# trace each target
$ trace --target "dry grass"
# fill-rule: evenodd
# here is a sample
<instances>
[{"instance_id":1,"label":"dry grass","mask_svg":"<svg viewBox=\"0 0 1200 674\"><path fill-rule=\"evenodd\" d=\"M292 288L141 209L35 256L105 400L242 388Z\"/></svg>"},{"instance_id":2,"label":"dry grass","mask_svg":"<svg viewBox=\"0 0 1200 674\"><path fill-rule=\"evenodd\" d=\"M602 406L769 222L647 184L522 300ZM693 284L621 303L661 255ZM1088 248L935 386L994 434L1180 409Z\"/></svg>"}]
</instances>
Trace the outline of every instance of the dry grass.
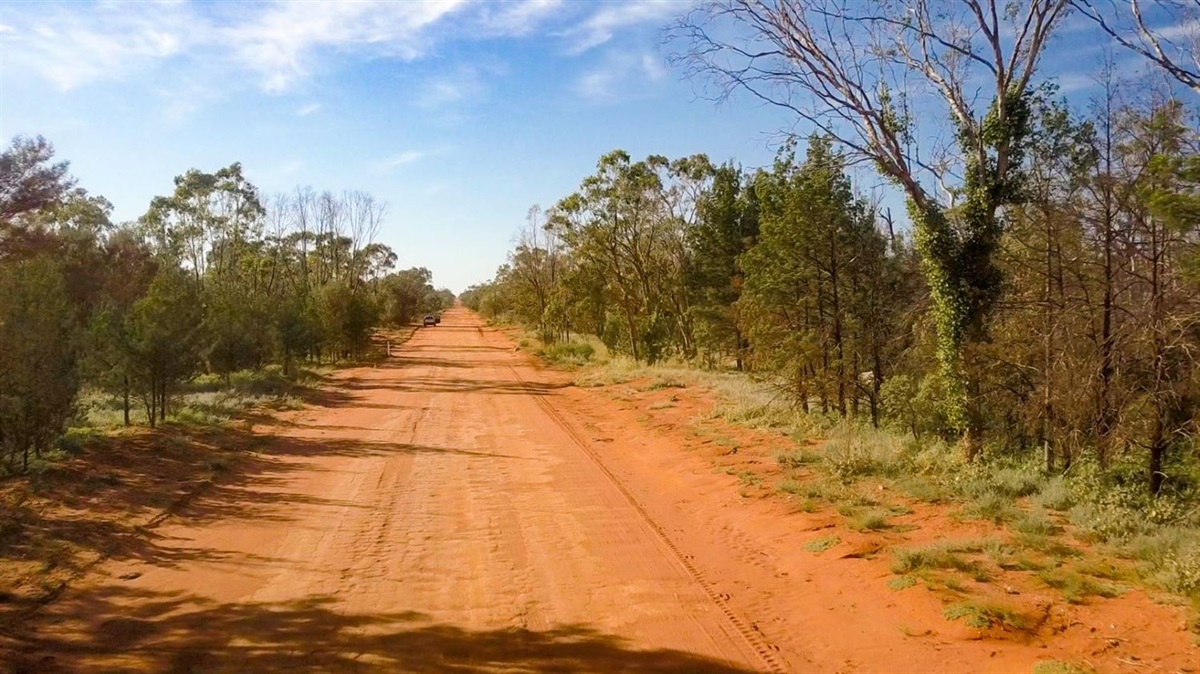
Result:
<instances>
[{"instance_id":1,"label":"dry grass","mask_svg":"<svg viewBox=\"0 0 1200 674\"><path fill-rule=\"evenodd\" d=\"M1036 462L1021 463L999 458L984 463L966 464L960 452L934 437L915 438L909 433L804 412L789 404L776 385L740 373L698 370L674 362L647 367L619 357L588 365L578 376L582 385L604 385L637 380L642 391L680 386L712 393L716 404L708 418L791 436L797 444L776 454L782 477L774 491L802 505L801 510L817 511L817 504L836 503L851 528L867 532L889 527L888 514L863 491L883 485L918 502L957 505L959 518L988 521L1011 536L1012 545L988 553L1000 570L1043 575L1040 582L1058 589L1069 602L1120 592L1120 586L1079 566L1085 563L1110 568L1116 555L1131 560L1120 582L1135 580L1200 604L1200 511L1193 496L1152 499L1120 486L1120 468L1103 474L1086 465L1073 466L1070 476L1047 476ZM985 563L954 543L897 550L897 573L953 572L984 581L992 575ZM1060 568L1069 561L1077 572L1056 575L1045 570ZM735 449L737 442L720 435L716 442ZM1075 539L1080 536L1101 546L1080 546ZM963 587L952 577L938 580L949 586ZM1200 473L1191 481L1200 484Z\"/></svg>"}]
</instances>

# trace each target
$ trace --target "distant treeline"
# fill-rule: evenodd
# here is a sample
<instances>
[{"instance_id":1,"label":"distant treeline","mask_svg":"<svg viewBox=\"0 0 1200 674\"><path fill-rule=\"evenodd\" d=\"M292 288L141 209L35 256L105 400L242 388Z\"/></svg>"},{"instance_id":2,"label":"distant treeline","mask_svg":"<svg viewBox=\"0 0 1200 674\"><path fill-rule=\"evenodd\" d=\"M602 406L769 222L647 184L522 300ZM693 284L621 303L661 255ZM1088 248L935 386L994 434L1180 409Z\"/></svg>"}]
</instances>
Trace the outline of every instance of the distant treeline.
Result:
<instances>
[{"instance_id":1,"label":"distant treeline","mask_svg":"<svg viewBox=\"0 0 1200 674\"><path fill-rule=\"evenodd\" d=\"M175 178L175 192L155 198L137 222L113 224L109 202L76 186L65 163L54 163L52 145L43 138L17 137L0 157L0 448L11 469L50 449L71 419L82 386L103 389L124 399L126 424L137 407L151 427L167 418L177 386L201 372L228 376L236 370L278 364L286 374L297 361L326 362L364 355L373 326L406 323L422 313L451 305L453 293L434 289L427 268L394 271L397 255L373 239L385 215L385 205L364 192L320 193L305 189L266 199L246 180L238 163L211 173L193 170Z\"/></svg>"}]
</instances>

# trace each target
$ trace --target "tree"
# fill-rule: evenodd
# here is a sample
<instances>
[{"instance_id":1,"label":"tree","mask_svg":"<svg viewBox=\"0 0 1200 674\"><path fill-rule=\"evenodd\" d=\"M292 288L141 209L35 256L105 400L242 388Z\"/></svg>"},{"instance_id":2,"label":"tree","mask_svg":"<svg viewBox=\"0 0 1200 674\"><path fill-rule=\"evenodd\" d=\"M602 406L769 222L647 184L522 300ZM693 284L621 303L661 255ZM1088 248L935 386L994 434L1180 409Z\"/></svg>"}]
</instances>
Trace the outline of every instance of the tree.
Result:
<instances>
[{"instance_id":1,"label":"tree","mask_svg":"<svg viewBox=\"0 0 1200 674\"><path fill-rule=\"evenodd\" d=\"M1109 0L1071 0L1072 5L1124 48L1140 55L1195 92L1200 92L1200 0L1128 0L1124 2L1113 2ZM1157 26L1152 25L1154 18L1158 20Z\"/></svg>"},{"instance_id":2,"label":"tree","mask_svg":"<svg viewBox=\"0 0 1200 674\"><path fill-rule=\"evenodd\" d=\"M18 136L12 140L9 148L0 154L0 234L21 215L38 211L55 203L73 186L74 180L68 175L68 162L50 163L54 154L54 146L41 136L33 138Z\"/></svg>"},{"instance_id":3,"label":"tree","mask_svg":"<svg viewBox=\"0 0 1200 674\"><path fill-rule=\"evenodd\" d=\"M151 252L143 246L136 233L129 229L122 229L113 233L104 244L102 269L106 270L99 292L100 300L97 309L90 315L84 370L89 381L110 392L120 395L123 405L123 418L125 426L131 423L130 415L131 377L135 366L136 352L131 333L131 313L136 302L145 295L158 272L158 266Z\"/></svg>"},{"instance_id":4,"label":"tree","mask_svg":"<svg viewBox=\"0 0 1200 674\"><path fill-rule=\"evenodd\" d=\"M433 274L427 269L422 267L403 270L389 275L381 282L384 310L384 320L391 325L402 325L413 321L424 311L427 304L427 297L433 290L431 283Z\"/></svg>"},{"instance_id":5,"label":"tree","mask_svg":"<svg viewBox=\"0 0 1200 674\"><path fill-rule=\"evenodd\" d=\"M886 345L898 325L893 307L904 303L903 286L888 259L888 241L875 227L874 214L867 204L853 195L842 157L835 153L827 137L812 137L805 162L797 167L791 145L782 148L772 171L759 173L754 184L761 206L761 229L758 243L740 258L746 273L746 307L756 360L766 369L783 377L788 391L807 412L812 396L818 399L822 412L836 411L842 417L857 413L860 398L866 397L877 424L879 393L889 356ZM864 367L870 369L870 381L864 388L861 374Z\"/></svg>"},{"instance_id":6,"label":"tree","mask_svg":"<svg viewBox=\"0 0 1200 674\"><path fill-rule=\"evenodd\" d=\"M153 428L157 421L165 421L171 392L182 381L193 375L199 366L203 319L199 292L186 270L169 266L160 268L145 296L135 302L128 318L129 341L132 348L131 367L131 383L145 403L148 424Z\"/></svg>"},{"instance_id":7,"label":"tree","mask_svg":"<svg viewBox=\"0 0 1200 674\"><path fill-rule=\"evenodd\" d=\"M711 191L706 193L698 204L698 221L688 232L688 245L695 260L689 282L698 298L697 314L709 347L719 354L727 350L734 355L736 368L742 371L749 344L746 334L747 326L739 303L746 277L739 258L756 243L759 233L758 193L746 181L741 168L729 163L714 169Z\"/></svg>"},{"instance_id":8,"label":"tree","mask_svg":"<svg viewBox=\"0 0 1200 674\"><path fill-rule=\"evenodd\" d=\"M1000 208L1019 200L1022 164L1029 140L1033 79L1047 43L1069 0L1032 0L1021 4L986 0L885 0L874 4L842 0L722 0L708 3L678 22L672 36L686 45L675 60L717 83L720 98L739 90L786 109L848 149L851 160L869 160L904 191L930 291L939 338L938 357L948 389L948 416L961 434L967 455L974 459L981 447L981 416L977 375L970 370L971 347L986 338L988 319L997 301L1001 278L994 259L1004 229ZM922 119L952 118L955 141L923 153L913 151L913 142L926 145L938 132L920 123ZM926 106L936 102L943 110L914 110L910 90L919 84L934 96L921 98ZM982 96L988 105L980 110L971 103ZM930 182L943 187L940 196Z\"/></svg>"},{"instance_id":9,"label":"tree","mask_svg":"<svg viewBox=\"0 0 1200 674\"><path fill-rule=\"evenodd\" d=\"M16 457L20 456L22 469L27 469L31 452L40 457L63 432L72 413L79 385L76 363L77 349L74 308L67 297L61 266L49 256L41 255L29 259L0 261L0 447L7 456L10 469L14 467Z\"/></svg>"}]
</instances>

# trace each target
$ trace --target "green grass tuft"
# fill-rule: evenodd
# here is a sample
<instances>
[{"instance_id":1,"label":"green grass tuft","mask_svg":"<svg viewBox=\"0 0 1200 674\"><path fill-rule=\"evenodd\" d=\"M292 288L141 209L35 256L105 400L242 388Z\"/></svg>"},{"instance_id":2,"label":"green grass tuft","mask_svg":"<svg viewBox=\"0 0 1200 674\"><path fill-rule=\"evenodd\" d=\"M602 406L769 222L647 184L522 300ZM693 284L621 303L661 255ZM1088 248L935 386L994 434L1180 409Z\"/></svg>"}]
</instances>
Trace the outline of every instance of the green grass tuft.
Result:
<instances>
[{"instance_id":1,"label":"green grass tuft","mask_svg":"<svg viewBox=\"0 0 1200 674\"><path fill-rule=\"evenodd\" d=\"M858 513L850 517L849 525L853 529L860 531L877 531L887 529L891 526L888 520L888 513L877 510L867 510Z\"/></svg>"},{"instance_id":2,"label":"green grass tuft","mask_svg":"<svg viewBox=\"0 0 1200 674\"><path fill-rule=\"evenodd\" d=\"M952 605L945 609L944 614L948 620L964 620L969 626L979 629L987 629L995 627L1013 631L1025 631L1031 629L1035 623L1027 616L1014 608L992 601L980 601L978 602L965 602Z\"/></svg>"},{"instance_id":3,"label":"green grass tuft","mask_svg":"<svg viewBox=\"0 0 1200 674\"><path fill-rule=\"evenodd\" d=\"M811 540L804 545L806 551L816 554L822 553L830 549L839 544L841 540L839 536L835 535L831 535Z\"/></svg>"},{"instance_id":4,"label":"green grass tuft","mask_svg":"<svg viewBox=\"0 0 1200 674\"><path fill-rule=\"evenodd\" d=\"M1032 674L1093 674L1094 670L1092 668L1056 660L1048 660L1037 663L1032 670Z\"/></svg>"}]
</instances>

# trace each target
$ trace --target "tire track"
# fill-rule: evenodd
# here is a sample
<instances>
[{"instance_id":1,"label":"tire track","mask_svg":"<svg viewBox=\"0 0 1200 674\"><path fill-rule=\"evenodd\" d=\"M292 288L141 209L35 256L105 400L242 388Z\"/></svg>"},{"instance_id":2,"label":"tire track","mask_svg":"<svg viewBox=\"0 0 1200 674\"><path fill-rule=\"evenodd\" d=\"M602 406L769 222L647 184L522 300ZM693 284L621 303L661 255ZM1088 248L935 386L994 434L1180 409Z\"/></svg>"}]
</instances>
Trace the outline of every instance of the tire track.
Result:
<instances>
[{"instance_id":1,"label":"tire track","mask_svg":"<svg viewBox=\"0 0 1200 674\"><path fill-rule=\"evenodd\" d=\"M730 607L725 597L714 589L687 556L683 554L667 534L665 530L656 523L628 489L601 461L586 441L569 423L555 407L510 364L505 364L516 380L557 425L570 437L573 443L601 472L607 479L625 498L649 527L730 623L745 642L748 649L762 661L767 671L781 673L789 671L777 654L779 649L768 641L757 627L749 624ZM483 331L478 329L482 337Z\"/></svg>"}]
</instances>

